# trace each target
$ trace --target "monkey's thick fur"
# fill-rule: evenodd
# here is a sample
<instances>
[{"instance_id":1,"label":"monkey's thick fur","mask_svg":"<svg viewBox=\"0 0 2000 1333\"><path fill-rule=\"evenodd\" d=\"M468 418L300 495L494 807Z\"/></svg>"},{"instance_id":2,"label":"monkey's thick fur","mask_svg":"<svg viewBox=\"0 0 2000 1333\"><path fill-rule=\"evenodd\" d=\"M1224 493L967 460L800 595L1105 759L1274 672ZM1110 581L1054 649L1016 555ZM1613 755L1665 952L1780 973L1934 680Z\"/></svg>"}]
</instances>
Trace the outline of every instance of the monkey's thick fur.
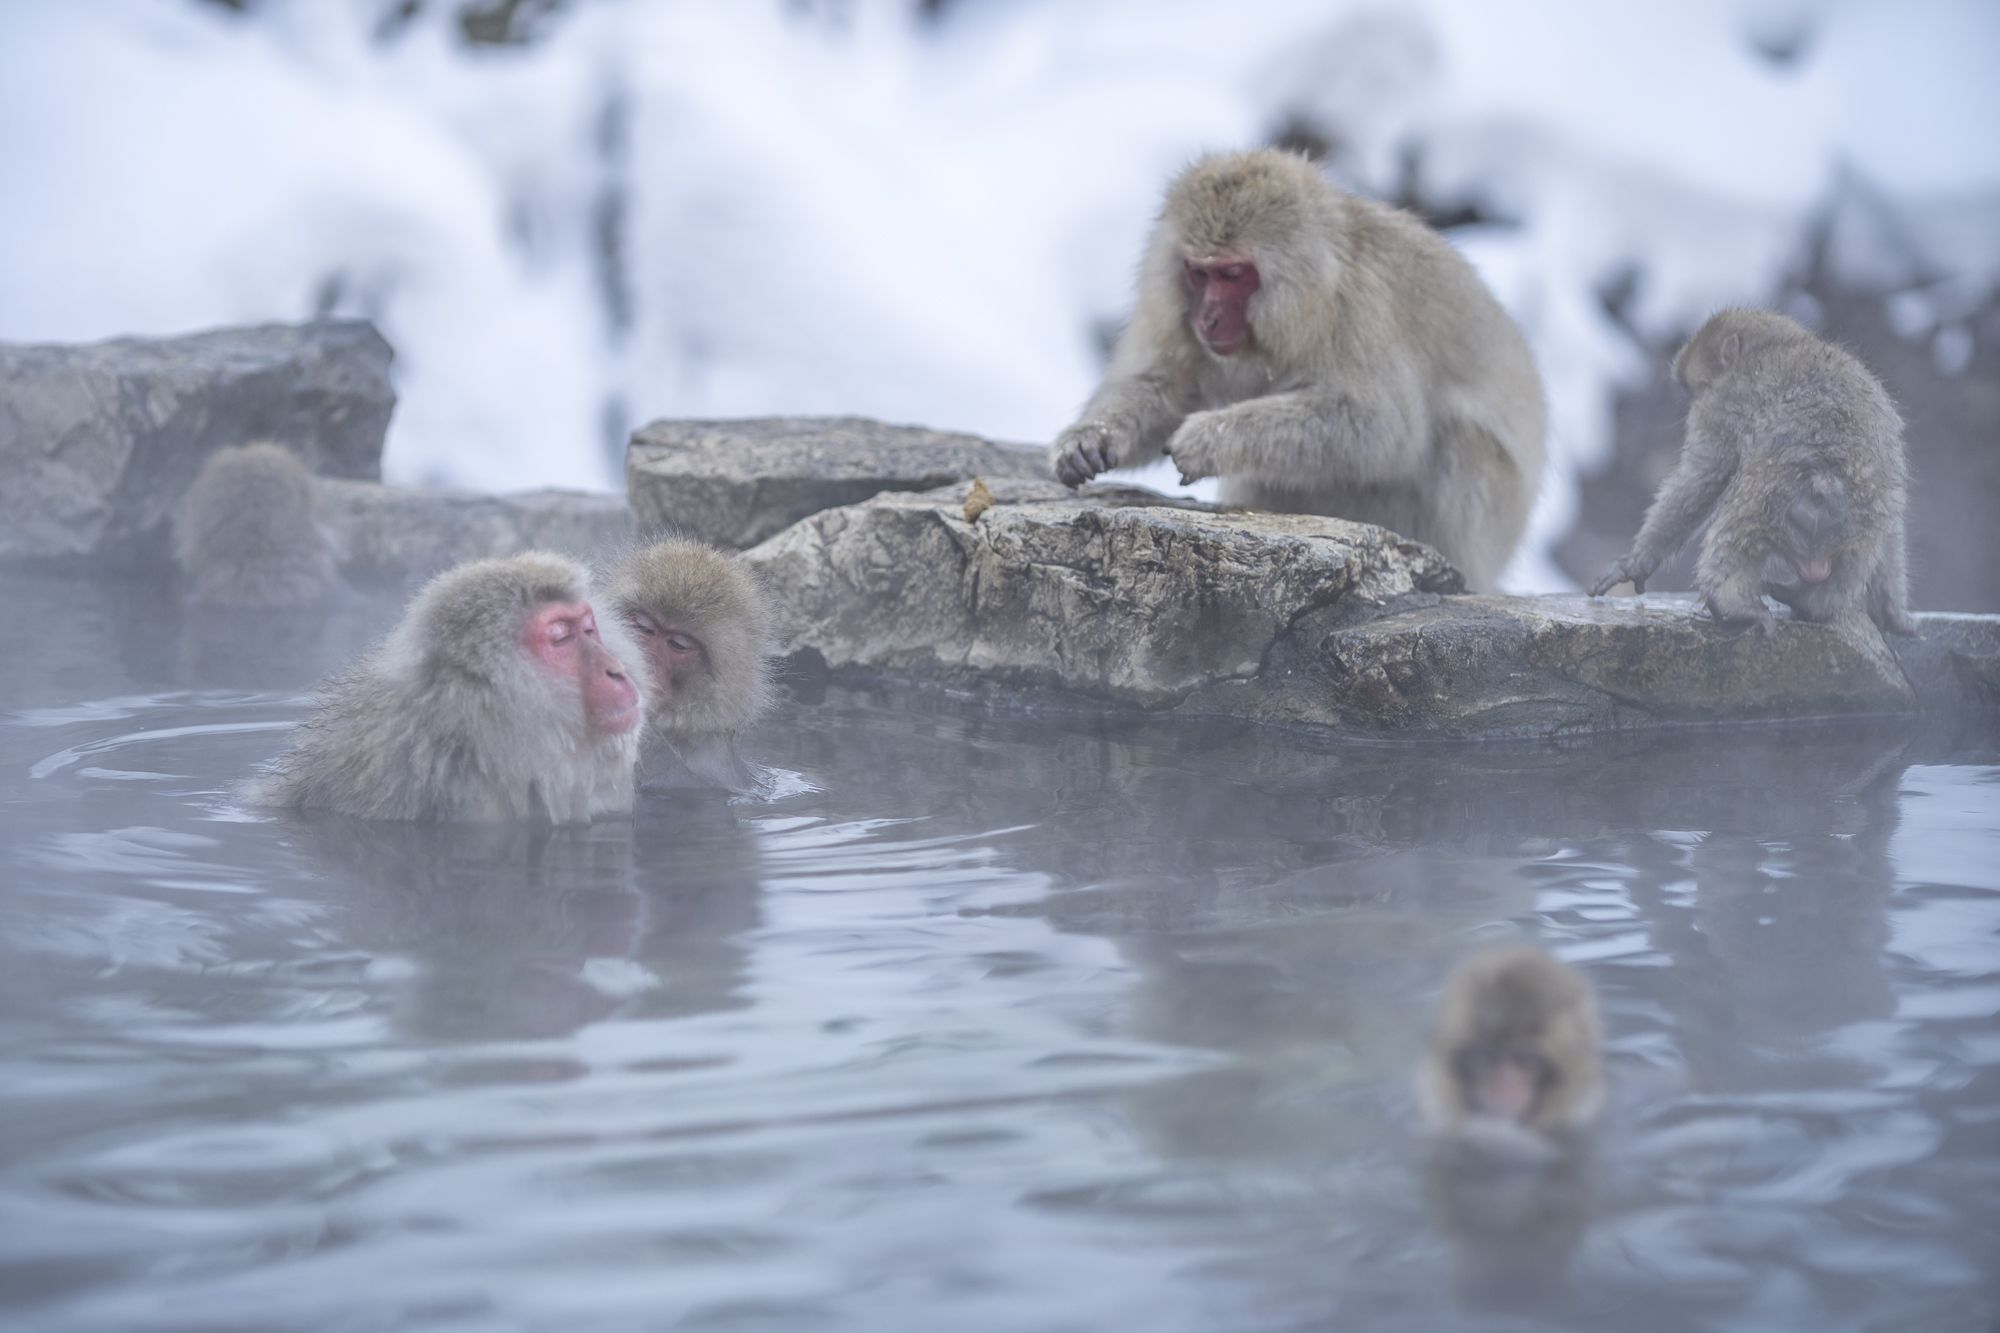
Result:
<instances>
[{"instance_id":1,"label":"monkey's thick fur","mask_svg":"<svg viewBox=\"0 0 2000 1333\"><path fill-rule=\"evenodd\" d=\"M1778 313L1737 308L1713 316L1677 354L1673 373L1692 395L1681 458L1660 487L1633 545L1591 589L1597 595L1626 580L1643 592L1645 580L1709 517L1695 573L1696 585L1717 620L1756 623L1769 633L1773 621L1759 594L1783 600L1804 621L1831 622L1869 617L1885 631L1915 633L1908 609L1905 528L1908 478L1900 415L1882 385L1857 358ZM1820 581L1765 582L1767 557L1787 558L1798 568L1803 545L1828 564Z\"/></svg>"},{"instance_id":2,"label":"monkey's thick fur","mask_svg":"<svg viewBox=\"0 0 2000 1333\"><path fill-rule=\"evenodd\" d=\"M348 671L328 682L295 744L245 789L252 803L381 819L463 821L541 818L564 824L631 809L641 727L609 738L589 735L578 687L537 669L519 640L526 619L545 603L585 601L590 595L588 571L565 556L538 552L466 563L435 577L416 595L397 628ZM643 678L639 652L617 615L598 615L599 640L637 682Z\"/></svg>"},{"instance_id":3,"label":"monkey's thick fur","mask_svg":"<svg viewBox=\"0 0 2000 1333\"><path fill-rule=\"evenodd\" d=\"M1454 1133L1474 1116L1461 1064L1468 1054L1533 1056L1547 1070L1547 1081L1520 1127L1535 1134L1554 1138L1586 1126L1596 1116L1604 1101L1599 1053L1600 1029L1595 998L1581 975L1541 950L1530 946L1502 946L1473 955L1456 970L1447 984L1429 1057L1420 1072L1418 1092L1425 1114L1435 1128Z\"/></svg>"},{"instance_id":4,"label":"monkey's thick fur","mask_svg":"<svg viewBox=\"0 0 2000 1333\"><path fill-rule=\"evenodd\" d=\"M1526 341L1465 260L1434 232L1405 212L1343 193L1303 158L1272 149L1205 156L1172 181L1143 257L1137 304L1101 386L1053 448L1055 461L1089 450L1108 467L1128 467L1169 452L1185 477L1220 476L1224 500L1255 507L1326 514L1376 523L1436 547L1458 566L1474 589L1491 589L1524 529L1542 469L1545 410L1540 382ZM1228 358L1213 355L1194 337L1183 262L1218 255L1248 256L1262 281L1247 303L1251 344Z\"/></svg>"},{"instance_id":5,"label":"monkey's thick fur","mask_svg":"<svg viewBox=\"0 0 2000 1333\"><path fill-rule=\"evenodd\" d=\"M313 475L298 458L274 443L258 443L217 451L207 461L181 501L174 526L175 556L182 570L189 600L210 605L256 608L300 607L318 602L337 586L334 551L316 512Z\"/></svg>"},{"instance_id":6,"label":"monkey's thick fur","mask_svg":"<svg viewBox=\"0 0 2000 1333\"><path fill-rule=\"evenodd\" d=\"M650 673L648 734L680 757L692 774L705 781L740 790L754 785L754 774L736 751L737 735L768 708L771 695L773 631L768 599L753 573L739 560L698 541L673 538L636 550L617 564L605 584L605 601L633 633ZM632 620L636 614L700 640L704 660L665 679L650 638Z\"/></svg>"}]
</instances>

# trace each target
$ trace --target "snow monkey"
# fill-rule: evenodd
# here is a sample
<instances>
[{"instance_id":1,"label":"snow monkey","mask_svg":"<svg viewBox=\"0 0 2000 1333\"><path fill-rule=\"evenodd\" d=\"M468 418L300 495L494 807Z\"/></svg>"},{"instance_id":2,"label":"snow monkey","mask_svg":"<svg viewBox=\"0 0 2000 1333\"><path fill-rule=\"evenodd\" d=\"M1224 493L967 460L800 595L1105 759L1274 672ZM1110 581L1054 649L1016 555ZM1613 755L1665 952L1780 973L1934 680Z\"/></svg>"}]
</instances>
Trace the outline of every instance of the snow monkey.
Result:
<instances>
[{"instance_id":1,"label":"snow monkey","mask_svg":"<svg viewBox=\"0 0 2000 1333\"><path fill-rule=\"evenodd\" d=\"M1114 352L1105 380L1051 450L1056 477L1074 488L1100 472L1170 455L1185 480L1217 476L1226 502L1369 521L1432 545L1453 561L1475 589L1491 589L1522 533L1543 466L1544 402L1534 361L1523 337L1464 259L1436 234L1405 212L1341 192L1303 158L1273 149L1205 156L1173 179L1142 258L1136 309Z\"/></svg>"},{"instance_id":2,"label":"snow monkey","mask_svg":"<svg viewBox=\"0 0 2000 1333\"><path fill-rule=\"evenodd\" d=\"M1487 949L1464 962L1449 979L1430 1051L1419 1077L1419 1099L1433 1127L1447 1134L1540 1148L1558 1148L1563 1137L1593 1121L1602 1103L1597 1005L1580 974L1537 948L1516 946Z\"/></svg>"},{"instance_id":3,"label":"snow monkey","mask_svg":"<svg viewBox=\"0 0 2000 1333\"><path fill-rule=\"evenodd\" d=\"M297 457L274 443L255 443L212 453L182 500L174 524L175 552L190 600L211 605L257 608L295 607L317 603L337 586L333 546L315 510L313 473Z\"/></svg>"},{"instance_id":4,"label":"snow monkey","mask_svg":"<svg viewBox=\"0 0 2000 1333\"><path fill-rule=\"evenodd\" d=\"M736 752L736 735L765 711L770 697L771 616L765 595L750 571L738 560L696 541L672 538L641 549L620 562L608 581L605 599L634 635L650 678L649 733L661 739L701 780L741 790L752 784L752 773Z\"/></svg>"},{"instance_id":5,"label":"snow monkey","mask_svg":"<svg viewBox=\"0 0 2000 1333\"><path fill-rule=\"evenodd\" d=\"M1695 582L1715 620L1755 624L1768 636L1774 621L1760 593L1789 605L1800 619L1821 623L1866 615L1887 632L1915 633L1908 607L1904 520L1907 480L1901 418L1880 382L1853 356L1776 313L1738 308L1717 314L1680 350L1673 374L1691 394L1683 453L1652 503L1631 549L1592 586L1596 596L1627 580L1641 593L1648 577L1712 513L1697 563ZM1789 565L1796 582L1765 582L1765 564L1773 556Z\"/></svg>"},{"instance_id":6,"label":"snow monkey","mask_svg":"<svg viewBox=\"0 0 2000 1333\"><path fill-rule=\"evenodd\" d=\"M247 792L256 803L382 819L481 821L527 818L569 823L630 809L645 698L637 676L638 649L617 617L596 618L585 569L562 555L532 553L465 563L434 578L415 596L398 626L352 668L326 685L298 740Z\"/></svg>"}]
</instances>

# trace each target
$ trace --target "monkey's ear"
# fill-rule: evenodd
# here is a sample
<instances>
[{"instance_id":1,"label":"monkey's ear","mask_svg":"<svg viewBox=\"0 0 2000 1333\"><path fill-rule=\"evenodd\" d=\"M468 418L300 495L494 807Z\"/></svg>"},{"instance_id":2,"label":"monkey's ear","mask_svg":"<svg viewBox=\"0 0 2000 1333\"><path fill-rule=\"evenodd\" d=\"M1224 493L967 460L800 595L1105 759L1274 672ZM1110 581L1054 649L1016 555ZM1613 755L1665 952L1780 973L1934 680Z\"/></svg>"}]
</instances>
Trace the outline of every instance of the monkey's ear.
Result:
<instances>
[{"instance_id":1,"label":"monkey's ear","mask_svg":"<svg viewBox=\"0 0 2000 1333\"><path fill-rule=\"evenodd\" d=\"M1720 368L1727 369L1733 366L1740 354L1741 342L1740 334L1732 331L1724 336L1717 348L1717 355Z\"/></svg>"}]
</instances>

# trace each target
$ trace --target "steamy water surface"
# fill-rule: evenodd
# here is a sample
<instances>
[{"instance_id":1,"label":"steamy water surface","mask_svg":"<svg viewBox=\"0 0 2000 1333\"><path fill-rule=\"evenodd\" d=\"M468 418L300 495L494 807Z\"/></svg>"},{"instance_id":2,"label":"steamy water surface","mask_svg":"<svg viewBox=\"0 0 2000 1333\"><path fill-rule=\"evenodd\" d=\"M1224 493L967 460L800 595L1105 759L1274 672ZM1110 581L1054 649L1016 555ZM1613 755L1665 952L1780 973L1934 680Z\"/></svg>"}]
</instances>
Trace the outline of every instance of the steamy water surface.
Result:
<instances>
[{"instance_id":1,"label":"steamy water surface","mask_svg":"<svg viewBox=\"0 0 2000 1333\"><path fill-rule=\"evenodd\" d=\"M194 621L143 590L12 578L0 706L0 1327L75 1329L1275 1330L1280 1329L1990 1329L2000 1302L2000 734L1887 727L1703 733L1567 747L1337 748L1238 728L996 716L932 697L834 692L789 703L756 740L758 758L800 777L782 798L737 805L705 792L647 792L635 818L582 829L433 829L268 819L233 804L228 785L282 746L314 679L380 631L394 608L357 607L325 620ZM1479 1178L1432 1165L1411 1125L1410 1071L1445 970L1473 944L1524 933L1583 967L1604 1001L1614 1100L1593 1154L1567 1171Z\"/></svg>"}]
</instances>

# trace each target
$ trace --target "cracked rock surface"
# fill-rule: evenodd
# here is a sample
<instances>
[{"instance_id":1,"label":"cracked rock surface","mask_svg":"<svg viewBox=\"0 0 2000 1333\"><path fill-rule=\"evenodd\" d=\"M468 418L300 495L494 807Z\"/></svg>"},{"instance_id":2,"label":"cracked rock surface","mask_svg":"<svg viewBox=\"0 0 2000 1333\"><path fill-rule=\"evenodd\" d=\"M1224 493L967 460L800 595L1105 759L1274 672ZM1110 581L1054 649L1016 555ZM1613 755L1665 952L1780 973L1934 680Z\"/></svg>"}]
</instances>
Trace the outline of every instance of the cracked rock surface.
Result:
<instances>
[{"instance_id":1,"label":"cracked rock surface","mask_svg":"<svg viewBox=\"0 0 2000 1333\"><path fill-rule=\"evenodd\" d=\"M1714 625L1690 598L1601 599L1462 595L1462 578L1437 552L1379 528L1330 518L1223 510L1100 485L1073 494L1050 482L988 481L993 503L967 522L963 484L921 494L890 494L813 515L749 552L775 598L788 652L837 674L1056 695L1067 703L1247 719L1384 739L1531 737L1665 725L1961 711L2000 705L2000 617L1922 616L1923 637L1895 642L1782 619L1771 637Z\"/></svg>"},{"instance_id":2,"label":"cracked rock surface","mask_svg":"<svg viewBox=\"0 0 2000 1333\"><path fill-rule=\"evenodd\" d=\"M627 455L627 492L641 532L672 531L730 549L749 548L815 512L860 501L885 491L919 491L973 478L1040 478L1049 470L1042 449L996 444L977 437L852 418L769 418L716 421L661 420L634 433Z\"/></svg>"}]
</instances>

